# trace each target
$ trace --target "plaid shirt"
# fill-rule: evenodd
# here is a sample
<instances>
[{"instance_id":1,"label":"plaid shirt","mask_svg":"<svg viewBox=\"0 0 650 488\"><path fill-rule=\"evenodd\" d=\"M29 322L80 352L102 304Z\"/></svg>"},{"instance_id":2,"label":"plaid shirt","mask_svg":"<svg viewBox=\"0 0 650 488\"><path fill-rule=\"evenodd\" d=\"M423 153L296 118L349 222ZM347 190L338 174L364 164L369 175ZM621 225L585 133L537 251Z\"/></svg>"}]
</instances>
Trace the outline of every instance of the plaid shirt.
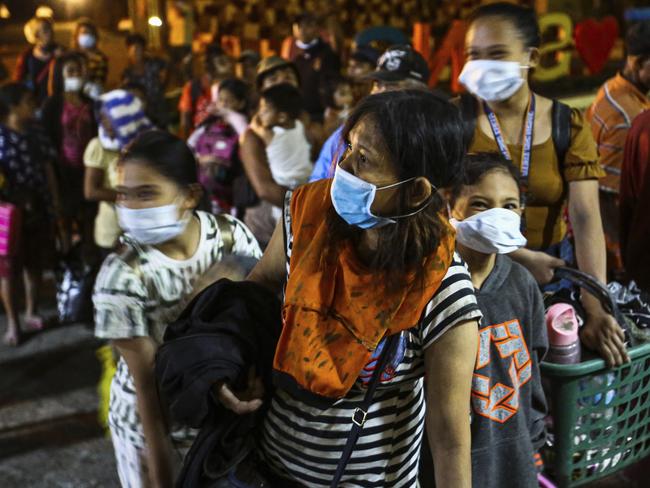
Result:
<instances>
[{"instance_id":1,"label":"plaid shirt","mask_svg":"<svg viewBox=\"0 0 650 488\"><path fill-rule=\"evenodd\" d=\"M627 133L635 117L643 111L650 108L650 99L619 73L604 84L599 91L594 102L587 112L587 117L590 121L593 135L597 143L600 157L600 162L607 175L599 181L601 190L619 194L621 169L623 158L623 151Z\"/></svg>"}]
</instances>

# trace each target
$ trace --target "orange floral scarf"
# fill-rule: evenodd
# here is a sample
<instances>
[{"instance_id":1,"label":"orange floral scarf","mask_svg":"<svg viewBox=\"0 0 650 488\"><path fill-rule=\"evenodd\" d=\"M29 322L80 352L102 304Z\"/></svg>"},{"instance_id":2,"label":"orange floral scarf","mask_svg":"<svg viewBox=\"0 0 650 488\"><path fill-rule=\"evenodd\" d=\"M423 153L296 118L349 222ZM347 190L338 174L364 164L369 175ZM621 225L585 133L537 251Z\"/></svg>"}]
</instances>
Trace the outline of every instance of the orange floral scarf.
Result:
<instances>
[{"instance_id":1,"label":"orange floral scarf","mask_svg":"<svg viewBox=\"0 0 650 488\"><path fill-rule=\"evenodd\" d=\"M322 254L325 250L328 238L326 217L331 208L330 191L331 180L325 180L301 187L294 191L291 202L291 216L293 236L289 279L286 287L283 311L283 329L276 351L274 363L275 370L290 376L302 389L325 398L342 398L347 394L383 337L411 328L417 325L427 304L438 289L450 265L453 256L455 237L452 227L443 219L446 229L437 252L426 259L423 265L427 270L424 282L408 286L396 293L389 294L380 283L381 277L360 265L351 242L343 244L336 260L323 265Z\"/></svg>"}]
</instances>

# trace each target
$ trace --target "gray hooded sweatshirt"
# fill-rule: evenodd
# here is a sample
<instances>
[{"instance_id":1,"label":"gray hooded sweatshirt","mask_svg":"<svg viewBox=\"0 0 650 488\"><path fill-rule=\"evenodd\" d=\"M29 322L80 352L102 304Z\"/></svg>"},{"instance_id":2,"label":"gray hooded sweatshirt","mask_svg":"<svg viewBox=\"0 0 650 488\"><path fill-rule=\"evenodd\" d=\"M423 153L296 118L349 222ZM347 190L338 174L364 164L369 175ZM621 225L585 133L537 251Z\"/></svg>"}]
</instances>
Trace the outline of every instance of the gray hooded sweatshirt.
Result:
<instances>
[{"instance_id":1,"label":"gray hooded sweatshirt","mask_svg":"<svg viewBox=\"0 0 650 488\"><path fill-rule=\"evenodd\" d=\"M498 255L495 266L480 290L476 291L479 306L483 315L480 327L479 350L473 379L472 396L472 472L474 488L532 488L538 486L534 458L535 453L544 444L546 436L544 421L546 413L546 402L541 383L539 364L548 347L543 300L537 284L529 272L506 256Z\"/></svg>"}]
</instances>

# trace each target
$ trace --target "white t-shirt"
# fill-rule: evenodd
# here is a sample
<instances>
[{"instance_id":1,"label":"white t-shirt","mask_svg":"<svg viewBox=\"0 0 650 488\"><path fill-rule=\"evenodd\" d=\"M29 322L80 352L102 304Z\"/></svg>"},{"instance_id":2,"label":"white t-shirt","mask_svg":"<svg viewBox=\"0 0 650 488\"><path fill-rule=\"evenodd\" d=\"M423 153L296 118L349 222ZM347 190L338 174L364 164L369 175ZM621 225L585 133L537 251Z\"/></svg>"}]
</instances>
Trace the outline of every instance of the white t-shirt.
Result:
<instances>
[{"instance_id":1,"label":"white t-shirt","mask_svg":"<svg viewBox=\"0 0 650 488\"><path fill-rule=\"evenodd\" d=\"M293 190L298 186L307 182L313 169L313 165L310 156L310 145L306 137L304 127L300 121L296 120L294 129L286 129L279 127L273 127L274 136L266 148L266 154L274 181L278 184Z\"/></svg>"}]
</instances>

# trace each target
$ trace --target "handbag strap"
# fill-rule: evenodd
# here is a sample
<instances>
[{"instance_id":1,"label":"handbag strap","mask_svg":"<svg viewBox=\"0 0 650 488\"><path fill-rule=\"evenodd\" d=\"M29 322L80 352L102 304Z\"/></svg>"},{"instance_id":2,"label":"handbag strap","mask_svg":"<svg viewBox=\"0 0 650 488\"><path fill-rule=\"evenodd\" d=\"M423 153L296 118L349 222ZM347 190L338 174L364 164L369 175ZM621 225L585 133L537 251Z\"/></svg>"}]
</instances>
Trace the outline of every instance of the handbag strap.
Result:
<instances>
[{"instance_id":1,"label":"handbag strap","mask_svg":"<svg viewBox=\"0 0 650 488\"><path fill-rule=\"evenodd\" d=\"M221 235L221 239L223 243L223 254L226 255L231 254L234 246L234 236L232 227L228 219L220 214L215 216L215 219Z\"/></svg>"},{"instance_id":2,"label":"handbag strap","mask_svg":"<svg viewBox=\"0 0 650 488\"><path fill-rule=\"evenodd\" d=\"M367 414L373 400L374 394L379 383L382 374L389 358L399 342L400 333L388 337L381 355L377 361L364 398L360 406L355 409L351 419L353 424L345 446L340 459L333 479L330 488L337 488L347 466L366 420Z\"/></svg>"}]
</instances>

